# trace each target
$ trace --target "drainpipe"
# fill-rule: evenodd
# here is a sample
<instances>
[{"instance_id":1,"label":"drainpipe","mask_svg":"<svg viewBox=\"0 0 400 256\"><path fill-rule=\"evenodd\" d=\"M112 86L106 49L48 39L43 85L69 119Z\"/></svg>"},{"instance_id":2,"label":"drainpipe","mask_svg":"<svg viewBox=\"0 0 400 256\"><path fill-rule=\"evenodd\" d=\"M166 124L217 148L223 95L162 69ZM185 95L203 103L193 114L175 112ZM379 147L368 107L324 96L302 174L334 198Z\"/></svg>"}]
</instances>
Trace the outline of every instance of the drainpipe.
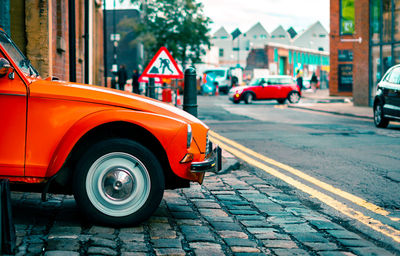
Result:
<instances>
[{"instance_id":1,"label":"drainpipe","mask_svg":"<svg viewBox=\"0 0 400 256\"><path fill-rule=\"evenodd\" d=\"M84 38L85 42L84 47L84 83L87 84L89 83L89 0L85 0L84 7L85 11L85 15L84 22L85 22L84 27L85 25L84 34Z\"/></svg>"},{"instance_id":2,"label":"drainpipe","mask_svg":"<svg viewBox=\"0 0 400 256\"><path fill-rule=\"evenodd\" d=\"M76 10L75 5L75 1L68 1L69 25L69 73L70 79L68 79L72 82L76 82L76 30L76 16L75 12Z\"/></svg>"},{"instance_id":3,"label":"drainpipe","mask_svg":"<svg viewBox=\"0 0 400 256\"><path fill-rule=\"evenodd\" d=\"M107 56L107 39L108 41L107 34L107 30L106 9L106 1L104 1L103 14L103 51L104 57L103 55L104 67L104 77L105 82L104 84L106 88L108 85L107 77L108 75Z\"/></svg>"}]
</instances>

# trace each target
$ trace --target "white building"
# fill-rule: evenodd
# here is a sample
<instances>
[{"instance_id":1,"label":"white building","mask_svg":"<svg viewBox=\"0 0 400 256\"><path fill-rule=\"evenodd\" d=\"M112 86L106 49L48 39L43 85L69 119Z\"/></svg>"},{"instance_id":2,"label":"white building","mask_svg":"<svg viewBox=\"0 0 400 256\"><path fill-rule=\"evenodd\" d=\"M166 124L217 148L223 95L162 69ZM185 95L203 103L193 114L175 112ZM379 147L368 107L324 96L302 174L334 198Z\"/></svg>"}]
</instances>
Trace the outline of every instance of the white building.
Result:
<instances>
[{"instance_id":1,"label":"white building","mask_svg":"<svg viewBox=\"0 0 400 256\"><path fill-rule=\"evenodd\" d=\"M301 33L292 39L287 31L282 26L278 26L270 35L265 29L259 21L247 31L234 38L232 34L238 35L237 31L231 34L227 32L223 26L213 34L211 41L212 46L218 48L218 63L217 65L223 67L235 67L239 66L246 69L248 55L251 49L263 48L267 43L276 43L284 45L323 51L329 51L329 32L324 28L320 22L317 22ZM211 61L206 58L205 58L204 62L209 63L214 63L215 60ZM211 48L213 52L217 51L216 49Z\"/></svg>"},{"instance_id":2,"label":"white building","mask_svg":"<svg viewBox=\"0 0 400 256\"><path fill-rule=\"evenodd\" d=\"M300 33L295 37L293 41L293 45L299 47L322 51L329 51L329 35L328 31L322 26L322 24L318 21L312 25L302 33Z\"/></svg>"}]
</instances>

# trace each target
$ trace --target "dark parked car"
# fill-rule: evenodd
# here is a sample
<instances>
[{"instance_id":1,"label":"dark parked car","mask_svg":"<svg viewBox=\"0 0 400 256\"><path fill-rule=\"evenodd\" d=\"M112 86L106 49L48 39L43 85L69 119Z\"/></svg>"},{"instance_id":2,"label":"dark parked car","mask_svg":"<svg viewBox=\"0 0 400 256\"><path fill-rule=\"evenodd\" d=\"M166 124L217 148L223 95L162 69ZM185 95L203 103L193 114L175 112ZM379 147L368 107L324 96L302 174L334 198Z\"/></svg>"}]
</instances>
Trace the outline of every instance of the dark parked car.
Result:
<instances>
[{"instance_id":1,"label":"dark parked car","mask_svg":"<svg viewBox=\"0 0 400 256\"><path fill-rule=\"evenodd\" d=\"M380 82L378 83L376 95L374 101L373 109L374 111L374 122L377 127L386 128L391 120L400 120L400 65L396 65L388 70Z\"/></svg>"},{"instance_id":2,"label":"dark parked car","mask_svg":"<svg viewBox=\"0 0 400 256\"><path fill-rule=\"evenodd\" d=\"M231 88L229 92L229 98L232 102L237 103L243 100L247 104L253 103L253 100L277 100L279 104L283 104L287 100L291 103L296 103L300 100L301 94L300 90L295 81L292 77L288 76L270 76L262 78L256 78L251 81L248 86L243 86Z\"/></svg>"}]
</instances>

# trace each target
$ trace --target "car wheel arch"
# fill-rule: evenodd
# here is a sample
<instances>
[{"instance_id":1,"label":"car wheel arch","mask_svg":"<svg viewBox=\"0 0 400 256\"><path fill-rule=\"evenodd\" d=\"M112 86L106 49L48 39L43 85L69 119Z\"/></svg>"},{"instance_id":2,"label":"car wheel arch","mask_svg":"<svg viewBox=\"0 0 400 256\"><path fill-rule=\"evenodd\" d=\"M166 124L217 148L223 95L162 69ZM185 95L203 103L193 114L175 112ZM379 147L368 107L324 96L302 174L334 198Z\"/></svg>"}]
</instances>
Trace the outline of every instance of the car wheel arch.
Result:
<instances>
[{"instance_id":1,"label":"car wheel arch","mask_svg":"<svg viewBox=\"0 0 400 256\"><path fill-rule=\"evenodd\" d=\"M242 99L245 100L246 99L246 95L251 94L253 98L254 101L256 98L256 94L252 91L244 91L242 94Z\"/></svg>"},{"instance_id":2,"label":"car wheel arch","mask_svg":"<svg viewBox=\"0 0 400 256\"><path fill-rule=\"evenodd\" d=\"M64 176L72 176L77 159L82 152L98 141L111 138L123 138L130 139L139 143L146 147L156 155L162 165L166 179L166 184L170 185L167 180L173 180L172 186L176 183L181 182L181 178L174 174L171 168L165 148L156 136L144 127L132 122L124 121L111 121L109 122L102 122L92 127L88 127L78 137L74 131L70 131L70 135L68 132L60 142L55 152L54 152L45 177L52 177L57 175L62 170L68 169L63 174L64 177L59 179L57 178L54 180L69 180L70 177L66 178ZM75 126L75 130L81 128L79 125ZM177 133L179 129L175 132Z\"/></svg>"}]
</instances>

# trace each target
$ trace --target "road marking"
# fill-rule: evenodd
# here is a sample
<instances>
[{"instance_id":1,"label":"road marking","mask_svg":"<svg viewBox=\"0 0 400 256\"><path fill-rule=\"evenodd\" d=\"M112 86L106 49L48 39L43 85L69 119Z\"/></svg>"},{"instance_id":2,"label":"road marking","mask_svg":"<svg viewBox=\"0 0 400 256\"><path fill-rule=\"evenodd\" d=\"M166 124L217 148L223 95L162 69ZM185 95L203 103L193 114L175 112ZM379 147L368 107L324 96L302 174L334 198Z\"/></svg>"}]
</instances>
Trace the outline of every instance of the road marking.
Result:
<instances>
[{"instance_id":1,"label":"road marking","mask_svg":"<svg viewBox=\"0 0 400 256\"><path fill-rule=\"evenodd\" d=\"M286 105L274 105L274 108L285 109L289 107Z\"/></svg>"},{"instance_id":2,"label":"road marking","mask_svg":"<svg viewBox=\"0 0 400 256\"><path fill-rule=\"evenodd\" d=\"M326 204L335 209L343 214L360 222L374 230L400 243L400 231L392 227L370 217L365 215L362 213L349 207L344 204L325 194L302 183L282 173L275 169L270 167L243 153L237 149L227 145L218 139L215 136L210 138L214 143L218 144L221 148L229 152L237 157L254 166L264 171L269 174L274 176L280 179ZM220 136L213 132L211 133Z\"/></svg>"},{"instance_id":3,"label":"road marking","mask_svg":"<svg viewBox=\"0 0 400 256\"><path fill-rule=\"evenodd\" d=\"M229 144L234 147L265 162L273 165L289 172L305 180L322 188L326 190L350 201L373 212L387 217L391 213L378 206L368 202L361 198L339 189L334 187L331 185L319 180L296 169L287 165L274 160L258 153L239 144L212 131L210 131L209 134L214 137Z\"/></svg>"}]
</instances>

